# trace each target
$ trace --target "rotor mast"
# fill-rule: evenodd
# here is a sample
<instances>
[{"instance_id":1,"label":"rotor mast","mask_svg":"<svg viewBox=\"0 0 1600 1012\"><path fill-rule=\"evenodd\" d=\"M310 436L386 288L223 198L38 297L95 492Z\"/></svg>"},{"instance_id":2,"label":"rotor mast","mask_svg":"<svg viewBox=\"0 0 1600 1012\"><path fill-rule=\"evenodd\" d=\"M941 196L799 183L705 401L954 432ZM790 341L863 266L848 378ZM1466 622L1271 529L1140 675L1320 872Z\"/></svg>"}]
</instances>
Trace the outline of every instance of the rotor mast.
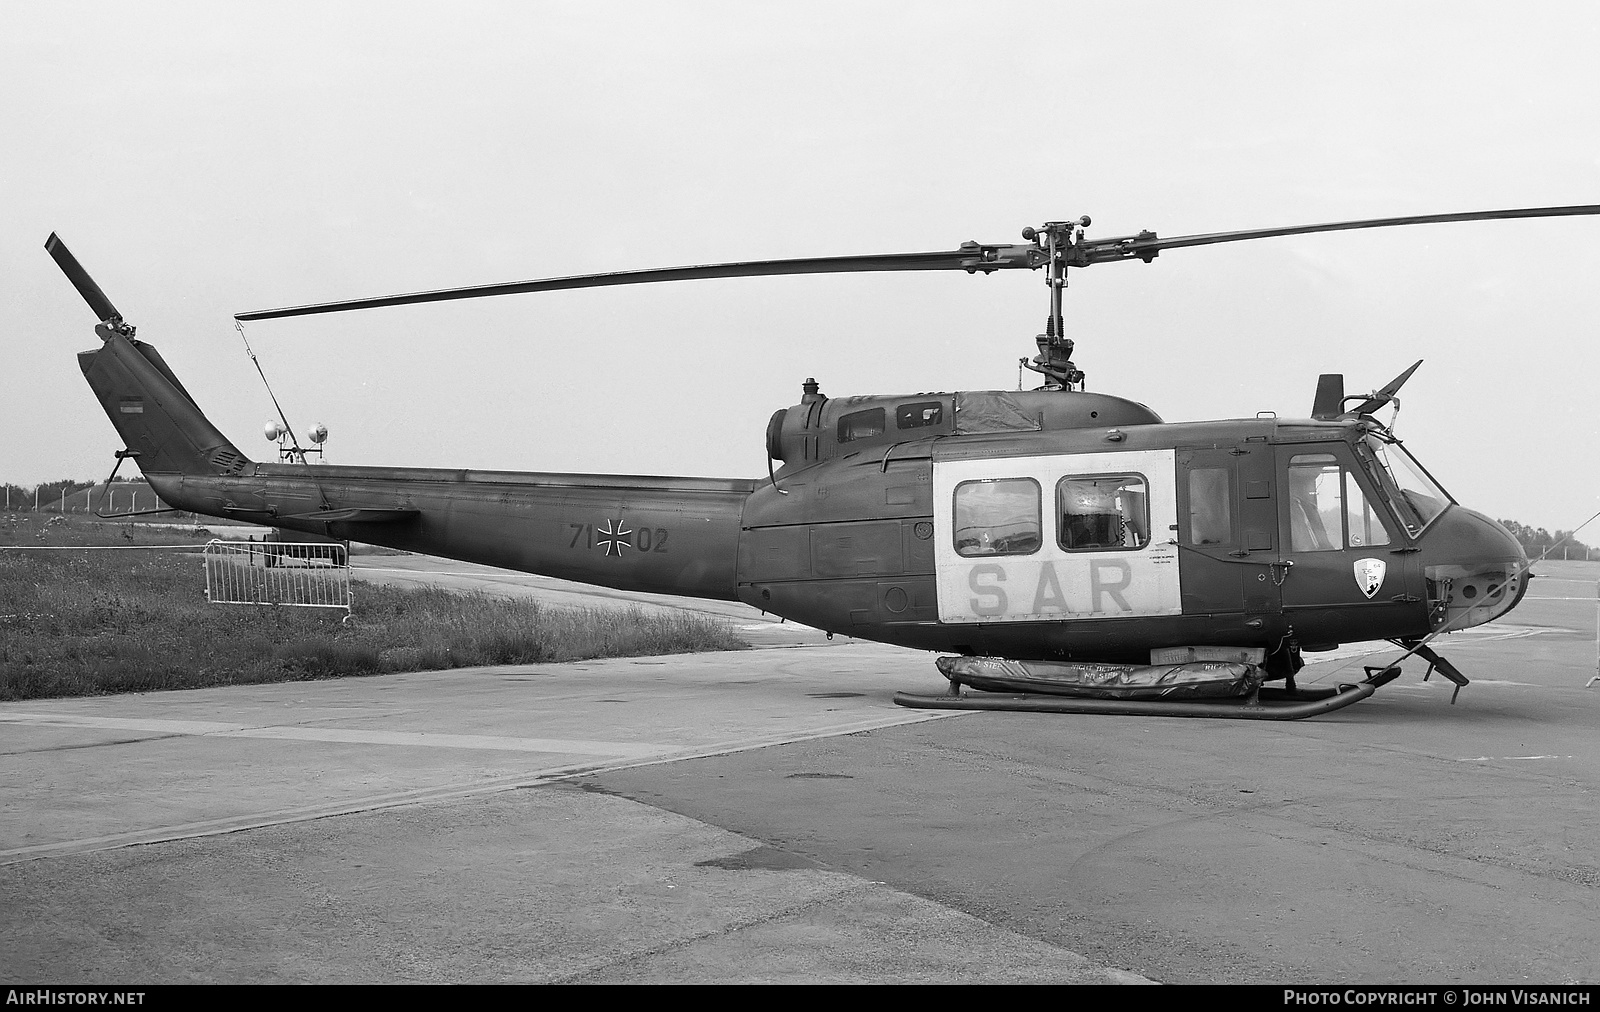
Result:
<instances>
[{"instance_id":1,"label":"rotor mast","mask_svg":"<svg viewBox=\"0 0 1600 1012\"><path fill-rule=\"evenodd\" d=\"M1020 365L1045 377L1044 390L1080 390L1084 388L1085 376L1071 360L1075 342L1065 336L1062 306L1069 264L1069 252L1077 247L1091 221L1087 215L1069 222L1046 222L1041 228L1025 227L1021 237L1034 243L1045 252L1049 269L1045 280L1050 292L1050 308L1044 333L1035 338L1040 353L1031 361L1025 358L1019 360Z\"/></svg>"}]
</instances>

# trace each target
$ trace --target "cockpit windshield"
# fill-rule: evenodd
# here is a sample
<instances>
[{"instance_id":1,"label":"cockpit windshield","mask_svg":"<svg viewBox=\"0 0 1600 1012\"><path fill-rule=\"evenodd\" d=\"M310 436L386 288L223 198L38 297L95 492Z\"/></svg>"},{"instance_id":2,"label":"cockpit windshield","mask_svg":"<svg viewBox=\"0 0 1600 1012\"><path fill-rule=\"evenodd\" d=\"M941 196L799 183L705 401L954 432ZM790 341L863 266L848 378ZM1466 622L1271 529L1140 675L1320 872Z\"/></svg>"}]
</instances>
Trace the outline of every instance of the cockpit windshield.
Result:
<instances>
[{"instance_id":1,"label":"cockpit windshield","mask_svg":"<svg viewBox=\"0 0 1600 1012\"><path fill-rule=\"evenodd\" d=\"M1378 479L1398 519L1412 537L1417 536L1454 501L1427 473L1417 461L1397 442L1385 439L1375 434L1369 434L1363 441L1367 454L1375 465Z\"/></svg>"}]
</instances>

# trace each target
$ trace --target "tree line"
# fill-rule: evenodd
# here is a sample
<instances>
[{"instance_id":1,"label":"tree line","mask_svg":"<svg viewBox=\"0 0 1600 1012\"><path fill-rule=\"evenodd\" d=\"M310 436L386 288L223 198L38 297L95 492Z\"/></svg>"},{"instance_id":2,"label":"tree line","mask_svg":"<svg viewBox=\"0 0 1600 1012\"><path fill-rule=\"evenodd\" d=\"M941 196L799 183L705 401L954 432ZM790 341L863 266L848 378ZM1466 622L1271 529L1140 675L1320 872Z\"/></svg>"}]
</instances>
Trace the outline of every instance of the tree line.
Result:
<instances>
[{"instance_id":1,"label":"tree line","mask_svg":"<svg viewBox=\"0 0 1600 1012\"><path fill-rule=\"evenodd\" d=\"M1600 558L1600 553L1574 537L1574 532L1559 530L1552 533L1543 528L1534 528L1512 520L1500 519L1500 523L1515 536L1530 559L1547 558L1576 558L1581 559Z\"/></svg>"}]
</instances>

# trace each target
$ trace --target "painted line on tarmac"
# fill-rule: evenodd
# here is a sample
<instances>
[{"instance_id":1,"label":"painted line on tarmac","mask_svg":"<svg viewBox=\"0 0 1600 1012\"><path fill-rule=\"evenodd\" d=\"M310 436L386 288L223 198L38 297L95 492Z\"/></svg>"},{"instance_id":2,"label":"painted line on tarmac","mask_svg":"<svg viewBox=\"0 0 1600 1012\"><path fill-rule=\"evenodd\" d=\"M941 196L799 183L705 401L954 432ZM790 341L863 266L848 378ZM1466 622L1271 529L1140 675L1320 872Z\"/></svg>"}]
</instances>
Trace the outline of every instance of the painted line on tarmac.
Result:
<instances>
[{"instance_id":1,"label":"painted line on tarmac","mask_svg":"<svg viewBox=\"0 0 1600 1012\"><path fill-rule=\"evenodd\" d=\"M529 738L501 736L278 725L264 726L199 721L104 717L30 712L26 713L0 713L0 723L6 723L153 732L180 735L310 741L340 743L589 755L634 759L661 755L672 751L672 746L652 743L629 743L609 741Z\"/></svg>"},{"instance_id":2,"label":"painted line on tarmac","mask_svg":"<svg viewBox=\"0 0 1600 1012\"><path fill-rule=\"evenodd\" d=\"M428 789L388 793L326 804L282 809L227 818L151 828L101 836L0 850L0 866L40 859L225 834L388 808L495 792L533 785L592 770L597 772L607 767L601 765L557 767L536 774Z\"/></svg>"},{"instance_id":3,"label":"painted line on tarmac","mask_svg":"<svg viewBox=\"0 0 1600 1012\"><path fill-rule=\"evenodd\" d=\"M1430 644L1440 649L1451 647L1470 647L1486 643L1523 638L1558 630L1550 628L1499 625L1492 629L1481 632L1471 629L1446 634L1451 639L1437 638ZM1326 663L1387 653L1402 654L1405 650L1386 641L1370 641L1343 645L1331 651L1317 651L1306 656L1305 661L1307 668ZM1570 632L1574 630L1559 630Z\"/></svg>"},{"instance_id":4,"label":"painted line on tarmac","mask_svg":"<svg viewBox=\"0 0 1600 1012\"><path fill-rule=\"evenodd\" d=\"M212 836L403 806L450 800L533 787L592 774L736 753L966 715L967 711L911 712L840 723L793 733L754 736L646 758L615 758L611 761L565 764L527 773L478 780L460 784L381 794L341 801L128 832L0 850L0 866L40 859ZM77 726L105 726L126 718L90 718L66 715L3 713L0 720L62 726L66 717ZM135 721L145 725L201 725L204 721ZM212 734L241 737L221 730ZM33 721L18 720L27 717L47 718ZM234 728L238 725L216 724L220 728Z\"/></svg>"}]
</instances>

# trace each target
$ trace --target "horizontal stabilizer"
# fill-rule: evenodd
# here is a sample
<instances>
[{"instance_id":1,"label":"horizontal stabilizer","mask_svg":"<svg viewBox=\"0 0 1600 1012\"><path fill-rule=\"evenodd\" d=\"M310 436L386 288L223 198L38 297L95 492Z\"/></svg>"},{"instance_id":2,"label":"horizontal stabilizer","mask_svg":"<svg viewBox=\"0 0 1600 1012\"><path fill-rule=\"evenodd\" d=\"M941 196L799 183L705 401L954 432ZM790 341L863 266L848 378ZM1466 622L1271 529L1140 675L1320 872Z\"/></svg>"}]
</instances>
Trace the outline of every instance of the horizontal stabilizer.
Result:
<instances>
[{"instance_id":1,"label":"horizontal stabilizer","mask_svg":"<svg viewBox=\"0 0 1600 1012\"><path fill-rule=\"evenodd\" d=\"M269 523L276 518L276 514L271 510L256 508L248 508L231 505L223 505L219 507L220 513L211 515L223 515L227 518L248 520L252 522Z\"/></svg>"},{"instance_id":2,"label":"horizontal stabilizer","mask_svg":"<svg viewBox=\"0 0 1600 1012\"><path fill-rule=\"evenodd\" d=\"M413 508L349 508L343 509L325 510L284 516L280 519L330 523L334 522L353 523L389 523L408 520L420 515L420 510Z\"/></svg>"}]
</instances>

